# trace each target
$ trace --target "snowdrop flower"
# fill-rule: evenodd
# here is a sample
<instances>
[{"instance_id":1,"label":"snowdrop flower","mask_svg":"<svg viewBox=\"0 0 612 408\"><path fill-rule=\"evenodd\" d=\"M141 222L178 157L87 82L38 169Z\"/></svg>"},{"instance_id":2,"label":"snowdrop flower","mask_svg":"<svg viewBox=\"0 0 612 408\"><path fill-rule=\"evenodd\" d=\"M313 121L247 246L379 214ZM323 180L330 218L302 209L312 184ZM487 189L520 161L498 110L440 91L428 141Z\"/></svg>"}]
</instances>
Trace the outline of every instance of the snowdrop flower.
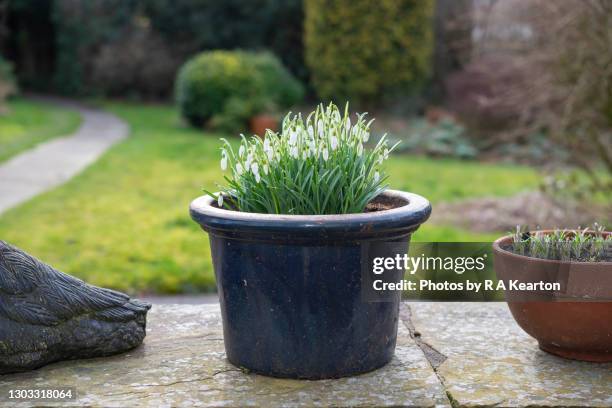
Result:
<instances>
[{"instance_id":1,"label":"snowdrop flower","mask_svg":"<svg viewBox=\"0 0 612 408\"><path fill-rule=\"evenodd\" d=\"M337 137L333 136L331 139L331 149L335 151L338 146L338 141Z\"/></svg>"},{"instance_id":2,"label":"snowdrop flower","mask_svg":"<svg viewBox=\"0 0 612 408\"><path fill-rule=\"evenodd\" d=\"M235 168L236 172L239 176L243 174L244 170L241 164L239 163L237 163Z\"/></svg>"},{"instance_id":3,"label":"snowdrop flower","mask_svg":"<svg viewBox=\"0 0 612 408\"><path fill-rule=\"evenodd\" d=\"M221 160L220 165L222 170L225 171L227 168L227 155L225 151L223 151Z\"/></svg>"},{"instance_id":4,"label":"snowdrop flower","mask_svg":"<svg viewBox=\"0 0 612 408\"><path fill-rule=\"evenodd\" d=\"M374 182L377 183L380 179L380 175L378 171L376 171L374 175Z\"/></svg>"},{"instance_id":5,"label":"snowdrop flower","mask_svg":"<svg viewBox=\"0 0 612 408\"><path fill-rule=\"evenodd\" d=\"M259 183L261 179L259 172L258 162L254 162L251 166L251 169L255 177L257 183Z\"/></svg>"},{"instance_id":6,"label":"snowdrop flower","mask_svg":"<svg viewBox=\"0 0 612 408\"><path fill-rule=\"evenodd\" d=\"M311 138L314 137L314 130L312 126L309 126L308 129L308 133Z\"/></svg>"},{"instance_id":7,"label":"snowdrop flower","mask_svg":"<svg viewBox=\"0 0 612 408\"><path fill-rule=\"evenodd\" d=\"M338 110L334 111L334 118L336 121L336 122L340 121L341 117L340 118L340 114ZM329 108L328 111L329 113Z\"/></svg>"},{"instance_id":8,"label":"snowdrop flower","mask_svg":"<svg viewBox=\"0 0 612 408\"><path fill-rule=\"evenodd\" d=\"M266 164L263 165L264 174L267 175L268 175L269 171L269 166Z\"/></svg>"},{"instance_id":9,"label":"snowdrop flower","mask_svg":"<svg viewBox=\"0 0 612 408\"><path fill-rule=\"evenodd\" d=\"M309 149L314 152L316 152L316 145L314 141L314 140L311 139L309 142Z\"/></svg>"},{"instance_id":10,"label":"snowdrop flower","mask_svg":"<svg viewBox=\"0 0 612 408\"><path fill-rule=\"evenodd\" d=\"M322 156L325 162L326 161L327 161L329 157L329 154L327 148L324 148L322 151Z\"/></svg>"},{"instance_id":11,"label":"snowdrop flower","mask_svg":"<svg viewBox=\"0 0 612 408\"><path fill-rule=\"evenodd\" d=\"M293 130L290 133L289 144L291 145L295 145L297 141L297 132Z\"/></svg>"},{"instance_id":12,"label":"snowdrop flower","mask_svg":"<svg viewBox=\"0 0 612 408\"><path fill-rule=\"evenodd\" d=\"M272 160L274 156L274 151L271 146L267 138L266 141L264 143L264 151L268 159L268 161L272 161ZM267 145L266 143L267 141Z\"/></svg>"},{"instance_id":13,"label":"snowdrop flower","mask_svg":"<svg viewBox=\"0 0 612 408\"><path fill-rule=\"evenodd\" d=\"M362 156L363 152L363 144L361 143L359 143L357 147L357 154L359 157Z\"/></svg>"},{"instance_id":14,"label":"snowdrop flower","mask_svg":"<svg viewBox=\"0 0 612 408\"><path fill-rule=\"evenodd\" d=\"M369 136L370 136L369 132L365 131L367 132L363 132L363 142L365 143L369 140Z\"/></svg>"},{"instance_id":15,"label":"snowdrop flower","mask_svg":"<svg viewBox=\"0 0 612 408\"><path fill-rule=\"evenodd\" d=\"M351 125L351 122L350 117L347 116L346 123L346 128L349 129L350 129Z\"/></svg>"},{"instance_id":16,"label":"snowdrop flower","mask_svg":"<svg viewBox=\"0 0 612 408\"><path fill-rule=\"evenodd\" d=\"M250 168L252 161L253 163L253 158L252 154L248 153L250 154L248 155L245 164L245 168L246 168L248 172L249 167Z\"/></svg>"},{"instance_id":17,"label":"snowdrop flower","mask_svg":"<svg viewBox=\"0 0 612 408\"><path fill-rule=\"evenodd\" d=\"M318 132L319 137L322 138L324 133L323 122L319 119L317 124Z\"/></svg>"},{"instance_id":18,"label":"snowdrop flower","mask_svg":"<svg viewBox=\"0 0 612 408\"><path fill-rule=\"evenodd\" d=\"M242 144L239 149L239 156L242 157L244 156L245 152L245 148Z\"/></svg>"},{"instance_id":19,"label":"snowdrop flower","mask_svg":"<svg viewBox=\"0 0 612 408\"><path fill-rule=\"evenodd\" d=\"M297 147L293 147L290 152L291 156L295 158L297 158L299 157L299 153Z\"/></svg>"},{"instance_id":20,"label":"snowdrop flower","mask_svg":"<svg viewBox=\"0 0 612 408\"><path fill-rule=\"evenodd\" d=\"M223 196L222 194L218 194L217 201L218 207L222 207L223 205Z\"/></svg>"}]
</instances>

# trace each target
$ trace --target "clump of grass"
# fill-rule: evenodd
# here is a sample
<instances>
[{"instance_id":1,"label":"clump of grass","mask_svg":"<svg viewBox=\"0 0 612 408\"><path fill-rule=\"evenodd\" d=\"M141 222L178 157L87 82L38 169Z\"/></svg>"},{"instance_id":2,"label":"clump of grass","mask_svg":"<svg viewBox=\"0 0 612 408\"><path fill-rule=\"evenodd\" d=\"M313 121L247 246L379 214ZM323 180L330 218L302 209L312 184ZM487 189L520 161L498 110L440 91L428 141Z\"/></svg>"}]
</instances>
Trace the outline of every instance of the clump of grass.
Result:
<instances>
[{"instance_id":1,"label":"clump of grass","mask_svg":"<svg viewBox=\"0 0 612 408\"><path fill-rule=\"evenodd\" d=\"M512 235L513 239L510 250L516 254L543 259L585 262L597 262L612 261L612 235L606 234L603 226L596 224L591 228L573 230L557 229L550 232L537 231L533 232L524 232L519 225Z\"/></svg>"},{"instance_id":2,"label":"clump of grass","mask_svg":"<svg viewBox=\"0 0 612 408\"><path fill-rule=\"evenodd\" d=\"M281 133L276 133L268 130L263 140L255 136L249 139L243 136L237 153L226 139L222 139L221 168L225 170L229 169L230 175L225 177L227 187L220 186L220 193L205 192L217 199L219 205L246 212L281 214L342 214L363 212L369 202L387 188L387 176L381 166L395 146L389 148L385 137L381 138L373 149L367 150L364 146L370 136L370 126L373 120L366 121L366 114L357 114L355 124L351 123L347 104L343 115L333 103L326 107L320 105L304 119L299 115L288 114L284 119Z\"/></svg>"}]
</instances>

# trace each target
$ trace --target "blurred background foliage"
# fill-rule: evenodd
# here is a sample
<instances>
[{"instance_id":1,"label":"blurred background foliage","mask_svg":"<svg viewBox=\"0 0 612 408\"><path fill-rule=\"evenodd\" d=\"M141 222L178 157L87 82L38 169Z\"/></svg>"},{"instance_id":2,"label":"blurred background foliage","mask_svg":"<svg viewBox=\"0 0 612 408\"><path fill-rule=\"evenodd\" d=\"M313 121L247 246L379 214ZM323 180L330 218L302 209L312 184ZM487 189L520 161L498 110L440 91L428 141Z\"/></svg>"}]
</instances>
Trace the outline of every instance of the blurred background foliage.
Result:
<instances>
[{"instance_id":1,"label":"blurred background foliage","mask_svg":"<svg viewBox=\"0 0 612 408\"><path fill-rule=\"evenodd\" d=\"M352 108L391 118L378 128L405 142L406 150L428 155L522 162L544 167L568 165L586 172L591 191L581 189L583 194L612 190L612 51L612 3L605 0L376 0L3 0L0 7L0 101L17 89L84 97L107 97L152 101L176 101L188 123L234 133L246 127L250 117L262 113L283 113L292 104L308 106L318 101L352 102ZM196 54L221 50L230 59L240 60L238 68L217 67L229 75L210 82L193 79L212 67ZM244 52L260 55L246 60ZM222 101L215 99L224 88Z\"/></svg>"},{"instance_id":2,"label":"blurred background foliage","mask_svg":"<svg viewBox=\"0 0 612 408\"><path fill-rule=\"evenodd\" d=\"M16 84L15 77L14 77L12 64L10 63L0 55L0 113L6 112L5 100L10 96L17 91Z\"/></svg>"},{"instance_id":3,"label":"blurred background foliage","mask_svg":"<svg viewBox=\"0 0 612 408\"><path fill-rule=\"evenodd\" d=\"M222 1L202 0L8 0L7 23L10 36L5 36L3 47L16 62L21 81L31 89L59 92L68 95L93 95L135 97L160 99L171 97L175 74L182 63L197 51L209 49L266 49L274 52L291 71L302 80L308 78L302 56L302 1L288 0L226 0Z\"/></svg>"}]
</instances>

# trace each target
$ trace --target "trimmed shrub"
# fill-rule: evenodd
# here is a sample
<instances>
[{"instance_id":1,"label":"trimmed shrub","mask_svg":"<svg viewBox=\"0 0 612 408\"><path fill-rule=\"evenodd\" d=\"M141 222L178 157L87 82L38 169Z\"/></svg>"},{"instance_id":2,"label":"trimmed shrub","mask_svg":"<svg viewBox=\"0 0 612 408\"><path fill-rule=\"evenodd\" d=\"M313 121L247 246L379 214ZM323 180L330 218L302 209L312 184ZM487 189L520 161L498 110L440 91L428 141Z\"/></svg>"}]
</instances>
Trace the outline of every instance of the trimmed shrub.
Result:
<instances>
[{"instance_id":1,"label":"trimmed shrub","mask_svg":"<svg viewBox=\"0 0 612 408\"><path fill-rule=\"evenodd\" d=\"M228 123L236 122L236 127L244 126L247 120L255 114L265 110L284 109L300 101L303 96L303 87L272 54L240 51L213 51L200 53L185 63L178 73L175 90L177 103L182 114L193 126L201 126L208 123L214 126L223 123L222 127L228 131ZM231 115L230 121L223 115Z\"/></svg>"},{"instance_id":2,"label":"trimmed shrub","mask_svg":"<svg viewBox=\"0 0 612 408\"><path fill-rule=\"evenodd\" d=\"M385 96L413 90L424 82L429 75L433 45L432 21L434 4L433 0L381 0L375 3L370 0L305 0L305 37L306 59L315 89L322 98L330 98L341 102L345 100L374 103Z\"/></svg>"}]
</instances>

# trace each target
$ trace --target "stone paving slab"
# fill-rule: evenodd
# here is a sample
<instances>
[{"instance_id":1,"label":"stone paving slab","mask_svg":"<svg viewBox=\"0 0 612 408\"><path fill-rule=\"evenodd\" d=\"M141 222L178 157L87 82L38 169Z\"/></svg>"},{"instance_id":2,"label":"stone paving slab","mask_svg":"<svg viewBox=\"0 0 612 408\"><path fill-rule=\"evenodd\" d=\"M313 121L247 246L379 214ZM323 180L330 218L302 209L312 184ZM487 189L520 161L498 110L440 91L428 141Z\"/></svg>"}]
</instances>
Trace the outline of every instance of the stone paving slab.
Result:
<instances>
[{"instance_id":1,"label":"stone paving slab","mask_svg":"<svg viewBox=\"0 0 612 408\"><path fill-rule=\"evenodd\" d=\"M64 183L93 162L112 145L127 136L129 130L127 124L112 114L71 103L62 102L55 100L46 100L76 110L81 114L83 120L79 129L71 135L53 139L16 156L0 165L0 213L5 211L42 193Z\"/></svg>"},{"instance_id":2,"label":"stone paving slab","mask_svg":"<svg viewBox=\"0 0 612 408\"><path fill-rule=\"evenodd\" d=\"M395 359L386 367L360 376L335 380L305 381L278 379L245 373L227 363L224 350L219 305L157 305L149 312L147 336L142 346L126 354L107 358L57 363L29 373L0 376L0 406L9 389L35 386L44 388L74 386L79 398L68 403L45 403L44 406L162 407L168 406L230 406L234 407L321 406L451 406L441 384L421 351L410 337L407 329L401 323ZM15 404L10 402L11 407L32 406L28 403Z\"/></svg>"},{"instance_id":3,"label":"stone paving slab","mask_svg":"<svg viewBox=\"0 0 612 408\"><path fill-rule=\"evenodd\" d=\"M420 336L421 341L443 355L438 363L437 372L452 399L455 406L502 406L506 407L537 406L555 407L580 406L612 407L612 364L603 364L580 362L562 359L539 350L537 342L521 330L514 321L505 303L409 303L412 324Z\"/></svg>"}]
</instances>

